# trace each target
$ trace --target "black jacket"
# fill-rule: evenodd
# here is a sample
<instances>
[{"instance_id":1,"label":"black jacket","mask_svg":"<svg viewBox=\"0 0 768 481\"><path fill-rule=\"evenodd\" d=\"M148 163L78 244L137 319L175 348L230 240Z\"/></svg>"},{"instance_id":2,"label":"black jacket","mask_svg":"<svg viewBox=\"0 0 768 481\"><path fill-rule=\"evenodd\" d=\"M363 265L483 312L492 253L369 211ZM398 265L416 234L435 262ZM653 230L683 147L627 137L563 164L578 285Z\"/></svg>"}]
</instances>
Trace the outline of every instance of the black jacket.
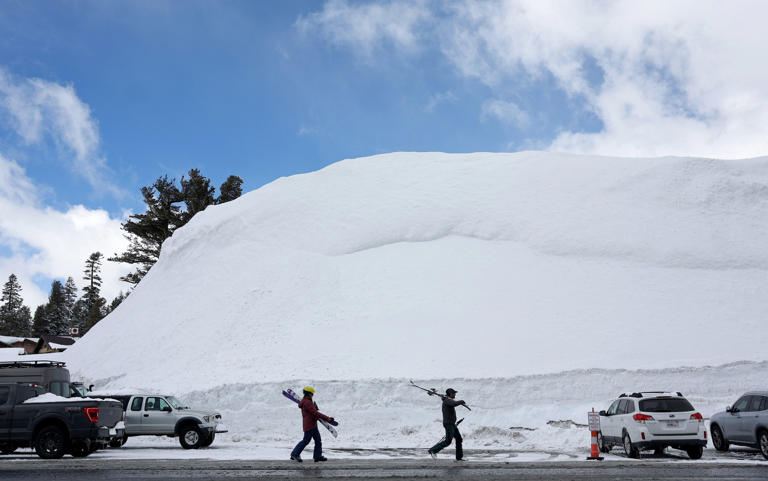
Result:
<instances>
[{"instance_id":1,"label":"black jacket","mask_svg":"<svg viewBox=\"0 0 768 481\"><path fill-rule=\"evenodd\" d=\"M463 401L458 401L449 397L445 397L442 404L443 424L455 424L457 419L455 407L464 403Z\"/></svg>"}]
</instances>

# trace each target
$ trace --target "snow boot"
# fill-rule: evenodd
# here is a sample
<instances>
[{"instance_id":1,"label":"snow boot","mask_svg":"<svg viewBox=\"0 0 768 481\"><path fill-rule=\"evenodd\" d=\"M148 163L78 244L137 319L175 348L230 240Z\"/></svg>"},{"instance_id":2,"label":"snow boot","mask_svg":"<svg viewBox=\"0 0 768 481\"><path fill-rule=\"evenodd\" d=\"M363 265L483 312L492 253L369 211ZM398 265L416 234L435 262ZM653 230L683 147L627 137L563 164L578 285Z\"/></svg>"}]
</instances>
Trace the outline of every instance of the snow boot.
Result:
<instances>
[{"instance_id":1,"label":"snow boot","mask_svg":"<svg viewBox=\"0 0 768 481\"><path fill-rule=\"evenodd\" d=\"M327 461L327 458L323 456L314 459L314 462L322 462Z\"/></svg>"},{"instance_id":2,"label":"snow boot","mask_svg":"<svg viewBox=\"0 0 768 481\"><path fill-rule=\"evenodd\" d=\"M295 461L301 463L303 461L300 456L295 456L291 455L290 458L290 460Z\"/></svg>"}]
</instances>

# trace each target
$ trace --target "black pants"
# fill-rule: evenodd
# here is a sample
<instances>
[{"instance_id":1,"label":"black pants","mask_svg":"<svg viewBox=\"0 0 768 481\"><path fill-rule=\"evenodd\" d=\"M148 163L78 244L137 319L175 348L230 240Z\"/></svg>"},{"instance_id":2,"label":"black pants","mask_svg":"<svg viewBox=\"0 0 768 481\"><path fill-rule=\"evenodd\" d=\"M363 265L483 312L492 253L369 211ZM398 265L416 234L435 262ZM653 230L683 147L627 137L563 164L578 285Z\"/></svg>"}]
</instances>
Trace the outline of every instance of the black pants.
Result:
<instances>
[{"instance_id":1,"label":"black pants","mask_svg":"<svg viewBox=\"0 0 768 481\"><path fill-rule=\"evenodd\" d=\"M451 444L452 441L455 437L456 443L456 459L459 460L463 458L463 449L462 445L463 439L457 426L453 424L443 424L446 432L445 439L439 442L429 450L432 452L437 453Z\"/></svg>"}]
</instances>

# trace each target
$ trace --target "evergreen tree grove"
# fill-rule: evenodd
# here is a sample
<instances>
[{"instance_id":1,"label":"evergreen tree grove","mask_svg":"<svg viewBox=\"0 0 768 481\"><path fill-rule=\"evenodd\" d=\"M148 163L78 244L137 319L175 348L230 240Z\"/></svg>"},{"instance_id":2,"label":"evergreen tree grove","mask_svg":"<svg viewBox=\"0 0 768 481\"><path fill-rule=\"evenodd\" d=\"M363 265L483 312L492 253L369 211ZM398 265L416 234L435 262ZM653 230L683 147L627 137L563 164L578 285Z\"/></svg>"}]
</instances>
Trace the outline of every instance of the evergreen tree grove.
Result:
<instances>
[{"instance_id":1,"label":"evergreen tree grove","mask_svg":"<svg viewBox=\"0 0 768 481\"><path fill-rule=\"evenodd\" d=\"M163 242L173 235L174 231L185 224L195 215L210 205L224 203L238 198L242 193L242 178L232 175L221 185L221 194L217 199L209 178L202 176L198 169L190 169L188 178L181 177L181 188L176 187L175 179L168 179L167 175L159 178L150 186L141 189L146 211L142 214L131 215L122 225L125 237L129 240L129 246L125 252L111 256L109 261L133 264L137 266L135 270L120 279L136 286L158 260ZM184 210L180 207L183 202Z\"/></svg>"}]
</instances>

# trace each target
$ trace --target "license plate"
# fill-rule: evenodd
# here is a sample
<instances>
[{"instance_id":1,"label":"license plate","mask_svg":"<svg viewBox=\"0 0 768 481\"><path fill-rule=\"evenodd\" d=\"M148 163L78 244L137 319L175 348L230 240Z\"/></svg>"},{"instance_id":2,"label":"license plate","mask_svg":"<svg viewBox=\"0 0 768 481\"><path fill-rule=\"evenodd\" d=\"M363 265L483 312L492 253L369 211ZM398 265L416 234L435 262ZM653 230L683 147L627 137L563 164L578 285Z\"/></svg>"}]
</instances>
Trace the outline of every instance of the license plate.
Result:
<instances>
[{"instance_id":1,"label":"license plate","mask_svg":"<svg viewBox=\"0 0 768 481\"><path fill-rule=\"evenodd\" d=\"M672 428L677 428L678 426L678 421L674 420L669 420L666 422L666 426Z\"/></svg>"}]
</instances>

